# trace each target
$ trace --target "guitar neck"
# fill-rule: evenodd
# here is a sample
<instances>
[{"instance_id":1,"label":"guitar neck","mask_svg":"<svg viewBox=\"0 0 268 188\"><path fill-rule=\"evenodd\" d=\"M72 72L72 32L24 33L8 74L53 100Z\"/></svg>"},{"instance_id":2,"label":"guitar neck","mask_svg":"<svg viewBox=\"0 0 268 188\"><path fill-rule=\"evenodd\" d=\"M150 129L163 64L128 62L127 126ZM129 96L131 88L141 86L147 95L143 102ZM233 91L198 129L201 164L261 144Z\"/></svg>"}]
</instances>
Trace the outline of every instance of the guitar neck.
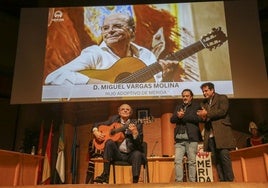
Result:
<instances>
[{"instance_id":1,"label":"guitar neck","mask_svg":"<svg viewBox=\"0 0 268 188\"><path fill-rule=\"evenodd\" d=\"M170 54L163 59L167 60L174 60L181 61L186 58L196 53L205 48L203 44L202 45L201 41L198 41L190 45L185 48L171 54Z\"/></svg>"},{"instance_id":2,"label":"guitar neck","mask_svg":"<svg viewBox=\"0 0 268 188\"><path fill-rule=\"evenodd\" d=\"M135 120L131 120L131 122L126 124L121 127L115 128L117 129L112 129L111 131L111 135L113 135L120 132L123 132L128 128L129 124L134 123L132 124L137 124L137 121Z\"/></svg>"},{"instance_id":3,"label":"guitar neck","mask_svg":"<svg viewBox=\"0 0 268 188\"><path fill-rule=\"evenodd\" d=\"M111 133L109 134L113 135L116 134L120 132L124 132L128 127L128 125L124 125L124 126L111 130Z\"/></svg>"},{"instance_id":4,"label":"guitar neck","mask_svg":"<svg viewBox=\"0 0 268 188\"><path fill-rule=\"evenodd\" d=\"M156 62L133 73L127 77L116 82L119 83L139 83L148 81L150 79L156 74L162 71L162 69L161 65L157 62ZM164 58L166 60L175 60L179 62L180 61L188 57L205 48L203 44L199 41L195 43L194 43L187 47L181 50L176 52L169 55Z\"/></svg>"}]
</instances>

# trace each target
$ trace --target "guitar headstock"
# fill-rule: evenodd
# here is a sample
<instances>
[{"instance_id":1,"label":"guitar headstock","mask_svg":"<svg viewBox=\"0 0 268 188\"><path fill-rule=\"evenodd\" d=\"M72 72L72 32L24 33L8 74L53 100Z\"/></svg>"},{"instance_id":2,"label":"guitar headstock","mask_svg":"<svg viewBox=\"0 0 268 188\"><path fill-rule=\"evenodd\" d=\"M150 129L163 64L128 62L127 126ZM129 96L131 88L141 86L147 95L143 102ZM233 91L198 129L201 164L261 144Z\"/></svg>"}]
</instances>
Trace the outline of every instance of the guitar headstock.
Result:
<instances>
[{"instance_id":1,"label":"guitar headstock","mask_svg":"<svg viewBox=\"0 0 268 188\"><path fill-rule=\"evenodd\" d=\"M227 41L227 37L225 33L221 30L221 27L217 27L219 28L212 28L212 31L206 35L201 38L201 40L200 40L204 47L209 49L210 50L214 49L220 46L226 41Z\"/></svg>"}]
</instances>

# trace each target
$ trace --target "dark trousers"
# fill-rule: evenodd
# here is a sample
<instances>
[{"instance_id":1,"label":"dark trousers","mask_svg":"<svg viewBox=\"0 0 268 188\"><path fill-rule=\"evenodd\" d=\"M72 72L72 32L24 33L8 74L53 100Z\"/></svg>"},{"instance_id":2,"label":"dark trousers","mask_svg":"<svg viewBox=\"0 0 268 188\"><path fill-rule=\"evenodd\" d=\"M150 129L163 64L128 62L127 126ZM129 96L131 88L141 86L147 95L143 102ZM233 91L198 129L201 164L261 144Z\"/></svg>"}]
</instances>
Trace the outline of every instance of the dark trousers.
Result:
<instances>
[{"instance_id":1,"label":"dark trousers","mask_svg":"<svg viewBox=\"0 0 268 188\"><path fill-rule=\"evenodd\" d=\"M117 145L114 141L110 140L107 140L106 143L104 151L103 158L109 162L107 162L104 163L104 172L105 174L109 174L110 170L110 162L115 161L126 161L130 164L132 165L132 171L133 179L135 176L135 180L140 175L141 165L145 163L145 154L138 150L135 150L127 154L125 153L120 152L120 151Z\"/></svg>"},{"instance_id":2,"label":"dark trousers","mask_svg":"<svg viewBox=\"0 0 268 188\"><path fill-rule=\"evenodd\" d=\"M212 161L216 166L217 171L219 178L220 181L228 181L230 182L234 180L234 176L229 151L228 149L217 149L216 147L215 140L212 136L212 138L209 138L208 147L212 154Z\"/></svg>"}]
</instances>

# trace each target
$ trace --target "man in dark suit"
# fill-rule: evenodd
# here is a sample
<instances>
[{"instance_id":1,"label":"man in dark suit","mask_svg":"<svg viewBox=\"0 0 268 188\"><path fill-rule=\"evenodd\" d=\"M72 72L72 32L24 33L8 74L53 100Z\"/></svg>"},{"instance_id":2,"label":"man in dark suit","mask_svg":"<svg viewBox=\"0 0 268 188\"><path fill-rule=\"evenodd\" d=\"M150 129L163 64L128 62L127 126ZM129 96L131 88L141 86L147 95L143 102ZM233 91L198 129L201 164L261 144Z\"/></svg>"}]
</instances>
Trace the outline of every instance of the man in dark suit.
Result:
<instances>
[{"instance_id":1,"label":"man in dark suit","mask_svg":"<svg viewBox=\"0 0 268 188\"><path fill-rule=\"evenodd\" d=\"M110 163L117 160L129 162L132 166L133 183L138 183L139 175L140 175L141 165L144 164L147 159L142 149L143 137L143 125L134 120L130 118L132 114L132 108L127 104L122 104L118 109L118 115L112 116L112 118L106 122L95 124L92 130L95 137L96 143L104 144L103 158L104 160L103 173L94 180L94 182L99 183L108 183L109 181ZM111 131L117 130L117 132L112 136L100 130L106 127Z\"/></svg>"},{"instance_id":2,"label":"man in dark suit","mask_svg":"<svg viewBox=\"0 0 268 188\"><path fill-rule=\"evenodd\" d=\"M230 119L228 114L229 104L228 99L226 95L221 95L215 92L214 83L208 82L201 85L202 92L205 98L201 105L203 110L200 110L196 113L205 121L204 140L204 150L212 152L212 160L216 166L220 182L221 181L233 181L234 177L231 160L229 154L229 150L235 148L235 140L232 131Z\"/></svg>"}]
</instances>

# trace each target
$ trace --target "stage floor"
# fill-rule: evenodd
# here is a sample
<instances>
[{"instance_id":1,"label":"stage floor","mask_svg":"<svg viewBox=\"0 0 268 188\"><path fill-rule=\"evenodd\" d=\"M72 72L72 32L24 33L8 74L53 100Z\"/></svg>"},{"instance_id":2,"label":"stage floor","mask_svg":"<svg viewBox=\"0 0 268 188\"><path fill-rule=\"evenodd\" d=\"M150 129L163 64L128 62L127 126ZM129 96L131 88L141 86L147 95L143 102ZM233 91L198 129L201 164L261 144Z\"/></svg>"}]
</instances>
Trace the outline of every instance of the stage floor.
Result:
<instances>
[{"instance_id":1,"label":"stage floor","mask_svg":"<svg viewBox=\"0 0 268 188\"><path fill-rule=\"evenodd\" d=\"M151 183L145 184L141 183L135 184L72 184L52 185L46 185L28 186L14 186L19 188L36 188L40 187L45 188L93 188L119 188L117 187L124 188L174 188L186 188L197 188L195 187L202 188L242 188L240 187L247 188L254 188L252 187L261 188L266 188L268 187L268 183L267 182L261 183L250 183L220 182L216 182L196 183L188 183L185 182L181 183ZM5 186L5 188L15 188L12 186Z\"/></svg>"}]
</instances>

